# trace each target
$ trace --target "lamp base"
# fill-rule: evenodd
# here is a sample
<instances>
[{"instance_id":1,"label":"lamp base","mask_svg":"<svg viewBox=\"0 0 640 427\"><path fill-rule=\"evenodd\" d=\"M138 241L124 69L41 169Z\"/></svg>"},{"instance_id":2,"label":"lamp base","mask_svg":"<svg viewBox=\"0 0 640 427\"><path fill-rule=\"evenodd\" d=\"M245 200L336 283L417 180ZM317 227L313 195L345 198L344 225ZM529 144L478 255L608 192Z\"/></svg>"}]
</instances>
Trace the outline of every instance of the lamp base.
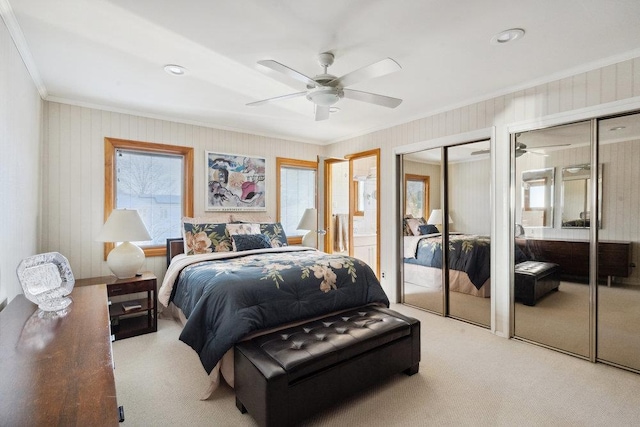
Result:
<instances>
[{"instance_id":1,"label":"lamp base","mask_svg":"<svg viewBox=\"0 0 640 427\"><path fill-rule=\"evenodd\" d=\"M131 278L135 276L144 263L145 257L143 250L137 246L129 242L124 242L115 247L109 254L107 258L107 265L116 277L119 279Z\"/></svg>"},{"instance_id":2,"label":"lamp base","mask_svg":"<svg viewBox=\"0 0 640 427\"><path fill-rule=\"evenodd\" d=\"M309 231L303 236L301 244L303 246L317 248L317 232L315 231Z\"/></svg>"}]
</instances>

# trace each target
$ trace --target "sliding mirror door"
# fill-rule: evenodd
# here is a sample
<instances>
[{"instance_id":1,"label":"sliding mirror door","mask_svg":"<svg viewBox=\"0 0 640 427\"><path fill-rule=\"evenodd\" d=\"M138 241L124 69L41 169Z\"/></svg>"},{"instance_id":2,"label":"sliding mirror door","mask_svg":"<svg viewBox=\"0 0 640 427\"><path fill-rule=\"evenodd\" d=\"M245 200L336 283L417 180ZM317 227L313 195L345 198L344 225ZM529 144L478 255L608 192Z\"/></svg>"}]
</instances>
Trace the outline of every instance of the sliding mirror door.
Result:
<instances>
[{"instance_id":1,"label":"sliding mirror door","mask_svg":"<svg viewBox=\"0 0 640 427\"><path fill-rule=\"evenodd\" d=\"M638 188L640 180L640 114L603 119L598 122L599 152L599 162L602 166L599 180L602 186L602 215L598 238L598 269L599 283L597 295L598 308L597 313L597 359L640 371L640 272L630 266L640 264L640 249L638 245L640 238L640 222L638 218L640 207L640 198Z\"/></svg>"},{"instance_id":2,"label":"sliding mirror door","mask_svg":"<svg viewBox=\"0 0 640 427\"><path fill-rule=\"evenodd\" d=\"M447 229L449 278L449 315L453 317L486 327L490 327L491 306L490 301L490 251L491 215L490 192L491 170L489 151L490 141L480 141L446 148L447 162L446 184L447 192L447 209L440 213L432 209L433 222L441 228ZM449 226L444 227L445 218Z\"/></svg>"},{"instance_id":3,"label":"sliding mirror door","mask_svg":"<svg viewBox=\"0 0 640 427\"><path fill-rule=\"evenodd\" d=\"M514 336L585 357L590 357L590 288L589 284L590 266L590 237L589 228L564 228L562 218L567 217L567 212L577 212L577 219L589 217L589 213L582 203L578 209L573 202L581 196L573 193L574 186L563 181L563 171L581 165L589 166L591 162L591 122L573 124L511 135L515 155L515 212L514 297Z\"/></svg>"},{"instance_id":4,"label":"sliding mirror door","mask_svg":"<svg viewBox=\"0 0 640 427\"><path fill-rule=\"evenodd\" d=\"M444 316L444 300L442 270L442 252L436 254L429 249L435 245L442 246L442 237L438 229L432 224L427 223L431 211L441 209L441 148L436 148L415 153L403 155L402 165L403 171L403 256L404 265L403 302Z\"/></svg>"}]
</instances>

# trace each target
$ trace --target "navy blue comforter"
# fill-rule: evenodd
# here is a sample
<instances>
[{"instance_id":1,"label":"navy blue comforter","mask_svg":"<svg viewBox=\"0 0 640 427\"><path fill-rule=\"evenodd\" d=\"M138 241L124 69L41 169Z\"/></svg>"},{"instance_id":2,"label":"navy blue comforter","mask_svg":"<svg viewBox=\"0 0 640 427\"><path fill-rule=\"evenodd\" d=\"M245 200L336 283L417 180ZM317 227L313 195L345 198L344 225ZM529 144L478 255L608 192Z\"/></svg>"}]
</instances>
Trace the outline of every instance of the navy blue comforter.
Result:
<instances>
[{"instance_id":1,"label":"navy blue comforter","mask_svg":"<svg viewBox=\"0 0 640 427\"><path fill-rule=\"evenodd\" d=\"M182 309L188 320L180 336L181 340L190 346L197 352L206 371L210 373L227 350L249 333L263 329L344 309L375 303L389 307L389 301L380 284L369 266L354 258L315 251L298 251L294 252L271 252L226 259L210 260L192 264L183 269L173 289L172 302Z\"/></svg>"},{"instance_id":2,"label":"navy blue comforter","mask_svg":"<svg viewBox=\"0 0 640 427\"><path fill-rule=\"evenodd\" d=\"M462 234L453 234L449 236L449 268L467 273L470 280L477 289L480 289L490 276L490 238L487 236L482 236ZM420 240L417 246L416 254L416 258L405 258L404 262L437 268L442 268L442 237L439 235L432 237L426 237Z\"/></svg>"}]
</instances>

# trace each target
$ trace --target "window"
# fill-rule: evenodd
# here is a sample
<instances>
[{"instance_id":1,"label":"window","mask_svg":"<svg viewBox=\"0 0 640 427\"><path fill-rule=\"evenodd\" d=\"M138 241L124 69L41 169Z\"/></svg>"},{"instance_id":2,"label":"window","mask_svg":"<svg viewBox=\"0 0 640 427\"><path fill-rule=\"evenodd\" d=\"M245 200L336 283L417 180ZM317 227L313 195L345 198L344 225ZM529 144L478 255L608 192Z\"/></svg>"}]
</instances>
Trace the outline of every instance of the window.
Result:
<instances>
[{"instance_id":1,"label":"window","mask_svg":"<svg viewBox=\"0 0 640 427\"><path fill-rule=\"evenodd\" d=\"M308 230L296 230L306 208L316 208L316 183L317 163L312 161L306 161L283 158L276 158L277 180L277 220L281 222L288 239L289 244L300 244L303 236Z\"/></svg>"},{"instance_id":2,"label":"window","mask_svg":"<svg viewBox=\"0 0 640 427\"><path fill-rule=\"evenodd\" d=\"M144 251L146 256L160 256L166 254L166 238L181 236L181 217L193 215L193 149L188 147L165 145L109 138L105 138L105 221L113 209L122 208L137 209L153 240L145 242L137 242ZM113 247L114 243L105 243L105 257Z\"/></svg>"},{"instance_id":3,"label":"window","mask_svg":"<svg viewBox=\"0 0 640 427\"><path fill-rule=\"evenodd\" d=\"M405 215L411 214L415 218L428 218L429 206L429 176L406 174L405 177Z\"/></svg>"}]
</instances>

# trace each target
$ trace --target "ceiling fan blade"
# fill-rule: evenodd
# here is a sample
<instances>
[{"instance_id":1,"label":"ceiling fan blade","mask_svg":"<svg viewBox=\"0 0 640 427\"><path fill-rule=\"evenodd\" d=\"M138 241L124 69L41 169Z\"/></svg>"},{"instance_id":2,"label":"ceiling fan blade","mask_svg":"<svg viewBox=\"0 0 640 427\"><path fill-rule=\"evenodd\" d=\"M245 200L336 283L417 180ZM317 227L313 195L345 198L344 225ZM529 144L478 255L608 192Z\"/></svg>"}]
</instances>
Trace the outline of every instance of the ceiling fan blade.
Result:
<instances>
[{"instance_id":1,"label":"ceiling fan blade","mask_svg":"<svg viewBox=\"0 0 640 427\"><path fill-rule=\"evenodd\" d=\"M328 83L328 85L336 84L342 87L346 87L363 80L372 79L378 77L400 70L401 66L397 62L390 58L386 58L382 60L349 73L338 78Z\"/></svg>"},{"instance_id":2,"label":"ceiling fan blade","mask_svg":"<svg viewBox=\"0 0 640 427\"><path fill-rule=\"evenodd\" d=\"M314 86L314 87L319 85L316 81L305 75L282 64L273 60L261 60L257 63L271 69L277 71L286 75L302 82L308 85Z\"/></svg>"},{"instance_id":3,"label":"ceiling fan blade","mask_svg":"<svg viewBox=\"0 0 640 427\"><path fill-rule=\"evenodd\" d=\"M329 119L329 112L330 114L329 106L322 106L316 105L315 108L315 121L320 121Z\"/></svg>"},{"instance_id":4,"label":"ceiling fan blade","mask_svg":"<svg viewBox=\"0 0 640 427\"><path fill-rule=\"evenodd\" d=\"M256 106L271 102L276 101L292 98L306 95L306 92L296 92L298 93L294 93L266 99L258 101L252 102L245 105L249 106Z\"/></svg>"},{"instance_id":5,"label":"ceiling fan blade","mask_svg":"<svg viewBox=\"0 0 640 427\"><path fill-rule=\"evenodd\" d=\"M522 150L526 153L529 153L538 155L548 157L549 155L545 153L531 150L527 149L528 150ZM541 147L537 147L535 148L539 148Z\"/></svg>"},{"instance_id":6,"label":"ceiling fan blade","mask_svg":"<svg viewBox=\"0 0 640 427\"><path fill-rule=\"evenodd\" d=\"M345 98L352 99L364 102L372 103L378 105L390 108L394 108L398 106L402 103L402 99L395 98L377 94L366 92L348 89L344 89L343 92Z\"/></svg>"},{"instance_id":7,"label":"ceiling fan blade","mask_svg":"<svg viewBox=\"0 0 640 427\"><path fill-rule=\"evenodd\" d=\"M482 149L477 151L471 152L471 155L477 155L488 154L490 153L490 149Z\"/></svg>"},{"instance_id":8,"label":"ceiling fan blade","mask_svg":"<svg viewBox=\"0 0 640 427\"><path fill-rule=\"evenodd\" d=\"M557 147L568 146L572 145L569 143L565 143L563 144L554 144L542 146L537 146L533 148L537 149L552 148Z\"/></svg>"}]
</instances>

